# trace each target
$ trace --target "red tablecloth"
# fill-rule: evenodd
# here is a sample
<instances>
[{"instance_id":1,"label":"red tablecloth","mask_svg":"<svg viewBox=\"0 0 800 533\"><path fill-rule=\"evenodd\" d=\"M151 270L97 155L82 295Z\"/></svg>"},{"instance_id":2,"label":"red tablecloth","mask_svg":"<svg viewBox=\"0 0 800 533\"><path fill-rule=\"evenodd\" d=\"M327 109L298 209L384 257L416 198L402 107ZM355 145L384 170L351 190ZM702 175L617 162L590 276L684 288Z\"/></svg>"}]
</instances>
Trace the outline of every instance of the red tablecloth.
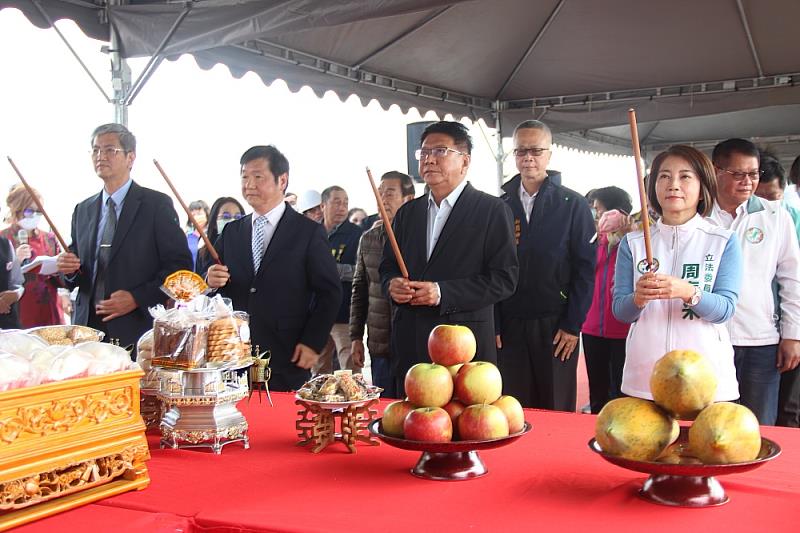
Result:
<instances>
[{"instance_id":1,"label":"red tablecloth","mask_svg":"<svg viewBox=\"0 0 800 533\"><path fill-rule=\"evenodd\" d=\"M253 401L239 404L250 424L251 450L244 450L240 443L229 444L218 457L206 451L158 449L156 437L151 437L150 486L143 491L127 493L19 528L20 532L67 530L87 532L168 531L199 532L290 531L461 531L600 530L669 532L684 531L797 531L800 526L800 430L766 427L763 434L781 444L783 455L754 471L719 478L732 501L718 508L692 509L664 507L643 501L635 494L647 476L608 464L588 449L587 442L593 434L595 416L527 410L526 419L534 425L533 431L512 445L480 453L490 472L486 477L460 482L440 482L417 479L408 473L420 453L399 450L383 444L375 447L360 444L355 455L338 443L317 454L296 445L295 423L296 407L290 394L273 394L275 408Z\"/></svg>"}]
</instances>

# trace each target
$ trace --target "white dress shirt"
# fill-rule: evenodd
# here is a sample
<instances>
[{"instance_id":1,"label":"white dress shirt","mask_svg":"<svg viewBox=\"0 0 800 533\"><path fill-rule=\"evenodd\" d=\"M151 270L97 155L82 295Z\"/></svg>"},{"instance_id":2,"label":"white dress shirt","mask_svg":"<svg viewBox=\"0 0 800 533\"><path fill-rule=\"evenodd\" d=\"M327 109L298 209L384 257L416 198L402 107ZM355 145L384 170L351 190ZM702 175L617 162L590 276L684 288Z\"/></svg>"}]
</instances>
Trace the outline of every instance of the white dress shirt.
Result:
<instances>
[{"instance_id":1,"label":"white dress shirt","mask_svg":"<svg viewBox=\"0 0 800 533\"><path fill-rule=\"evenodd\" d=\"M530 219L532 211L538 191L529 195L520 181L519 192L519 197L526 215L526 221L530 223Z\"/></svg>"},{"instance_id":2,"label":"white dress shirt","mask_svg":"<svg viewBox=\"0 0 800 533\"><path fill-rule=\"evenodd\" d=\"M429 192L428 198L427 239L427 259L431 259L430 258L443 229L456 202L465 188L467 181L463 180L450 194L441 201L440 205L436 205L432 192Z\"/></svg>"},{"instance_id":3,"label":"white dress shirt","mask_svg":"<svg viewBox=\"0 0 800 533\"><path fill-rule=\"evenodd\" d=\"M255 236L255 226L256 220L262 216L266 217L267 221L264 227L264 234L263 249L265 254L273 236L276 228L286 209L286 202L281 202L280 204L265 214L263 215L259 215L255 212L252 214L251 221L253 233Z\"/></svg>"}]
</instances>

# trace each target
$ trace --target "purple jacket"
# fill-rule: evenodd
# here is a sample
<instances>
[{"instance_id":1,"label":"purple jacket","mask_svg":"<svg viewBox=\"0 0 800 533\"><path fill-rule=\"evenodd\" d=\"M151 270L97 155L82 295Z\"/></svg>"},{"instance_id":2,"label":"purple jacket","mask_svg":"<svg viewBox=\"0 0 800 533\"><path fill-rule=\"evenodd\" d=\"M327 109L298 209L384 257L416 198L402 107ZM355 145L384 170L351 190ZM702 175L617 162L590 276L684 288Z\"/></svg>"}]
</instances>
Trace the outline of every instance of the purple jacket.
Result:
<instances>
[{"instance_id":1,"label":"purple jacket","mask_svg":"<svg viewBox=\"0 0 800 533\"><path fill-rule=\"evenodd\" d=\"M593 336L616 339L623 339L627 337L630 324L619 322L612 313L613 299L613 289L616 261L619 244L615 245L609 253L607 234L600 234L598 238L597 252L597 260L595 270L595 281L592 302L581 331Z\"/></svg>"}]
</instances>

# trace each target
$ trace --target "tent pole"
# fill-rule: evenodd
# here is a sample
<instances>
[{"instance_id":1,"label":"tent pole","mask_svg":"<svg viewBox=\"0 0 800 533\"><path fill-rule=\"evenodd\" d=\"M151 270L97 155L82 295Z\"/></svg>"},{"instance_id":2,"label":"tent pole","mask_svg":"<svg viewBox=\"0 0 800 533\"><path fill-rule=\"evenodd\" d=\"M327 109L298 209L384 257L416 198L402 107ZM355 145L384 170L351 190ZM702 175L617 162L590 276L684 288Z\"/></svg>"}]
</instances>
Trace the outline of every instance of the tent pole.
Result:
<instances>
[{"instance_id":1,"label":"tent pole","mask_svg":"<svg viewBox=\"0 0 800 533\"><path fill-rule=\"evenodd\" d=\"M495 112L496 123L496 127L497 145L495 157L496 161L498 194L499 193L503 184L504 178L503 166L504 166L505 155L503 145L503 140L501 118L500 102L498 99L495 103L496 113Z\"/></svg>"},{"instance_id":2,"label":"tent pole","mask_svg":"<svg viewBox=\"0 0 800 533\"><path fill-rule=\"evenodd\" d=\"M131 72L128 63L122 56L120 52L120 40L114 25L109 24L110 32L110 52L112 84L114 93L112 101L114 105L114 122L121 124L127 127L128 123L128 106L125 102L127 96L131 88ZM128 0L108 0L108 5L119 5L126 4Z\"/></svg>"}]
</instances>

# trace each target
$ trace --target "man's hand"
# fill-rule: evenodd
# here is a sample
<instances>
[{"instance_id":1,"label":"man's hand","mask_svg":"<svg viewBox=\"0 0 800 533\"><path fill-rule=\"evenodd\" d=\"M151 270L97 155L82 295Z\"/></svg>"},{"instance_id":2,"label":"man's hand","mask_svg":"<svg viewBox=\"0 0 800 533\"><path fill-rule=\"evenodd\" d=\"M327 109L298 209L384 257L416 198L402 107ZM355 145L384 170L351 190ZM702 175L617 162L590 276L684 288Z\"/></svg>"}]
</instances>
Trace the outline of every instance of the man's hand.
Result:
<instances>
[{"instance_id":1,"label":"man's hand","mask_svg":"<svg viewBox=\"0 0 800 533\"><path fill-rule=\"evenodd\" d=\"M301 368L306 369L310 369L317 363L319 356L313 349L301 343L298 343L295 348L291 361Z\"/></svg>"},{"instance_id":2,"label":"man's hand","mask_svg":"<svg viewBox=\"0 0 800 533\"><path fill-rule=\"evenodd\" d=\"M57 256L56 263L58 271L64 274L69 275L73 274L79 270L81 265L80 259L74 254L70 252L63 252Z\"/></svg>"},{"instance_id":3,"label":"man's hand","mask_svg":"<svg viewBox=\"0 0 800 533\"><path fill-rule=\"evenodd\" d=\"M556 347L554 350L554 357L559 358L563 361L569 360L578 342L578 336L570 334L559 328L554 338L553 343Z\"/></svg>"},{"instance_id":4,"label":"man's hand","mask_svg":"<svg viewBox=\"0 0 800 533\"><path fill-rule=\"evenodd\" d=\"M351 354L354 366L358 368L363 368L365 363L365 353L363 341L356 339L351 342Z\"/></svg>"},{"instance_id":5,"label":"man's hand","mask_svg":"<svg viewBox=\"0 0 800 533\"><path fill-rule=\"evenodd\" d=\"M496 335L496 348L499 349L497 350L502 349L502 342L501 335Z\"/></svg>"},{"instance_id":6,"label":"man's hand","mask_svg":"<svg viewBox=\"0 0 800 533\"><path fill-rule=\"evenodd\" d=\"M414 290L410 285L411 282L406 278L397 277L390 280L389 289L389 294L394 301L398 304L404 304L410 302L414 296Z\"/></svg>"},{"instance_id":7,"label":"man's hand","mask_svg":"<svg viewBox=\"0 0 800 533\"><path fill-rule=\"evenodd\" d=\"M0 314L6 314L10 313L12 305L18 300L18 295L16 291L8 290L0 293Z\"/></svg>"},{"instance_id":8,"label":"man's hand","mask_svg":"<svg viewBox=\"0 0 800 533\"><path fill-rule=\"evenodd\" d=\"M228 283L230 276L227 266L218 264L214 264L209 267L206 275L208 286L215 289L223 287Z\"/></svg>"},{"instance_id":9,"label":"man's hand","mask_svg":"<svg viewBox=\"0 0 800 533\"><path fill-rule=\"evenodd\" d=\"M435 306L439 304L440 296L438 285L434 282L418 281L409 281L409 285L414 291L414 295L410 302L412 306Z\"/></svg>"},{"instance_id":10,"label":"man's hand","mask_svg":"<svg viewBox=\"0 0 800 533\"><path fill-rule=\"evenodd\" d=\"M792 370L800 364L800 340L786 339L781 339L778 349L776 365L780 372L784 372Z\"/></svg>"},{"instance_id":11,"label":"man's hand","mask_svg":"<svg viewBox=\"0 0 800 533\"><path fill-rule=\"evenodd\" d=\"M130 292L123 290L117 290L110 295L109 299L103 300L96 305L95 313L99 316L105 316L101 321L106 322L125 315L131 312L137 308L137 304L133 296Z\"/></svg>"},{"instance_id":12,"label":"man's hand","mask_svg":"<svg viewBox=\"0 0 800 533\"><path fill-rule=\"evenodd\" d=\"M29 244L21 244L16 250L16 256L17 260L21 263L26 260L30 258L32 254L32 250Z\"/></svg>"}]
</instances>

